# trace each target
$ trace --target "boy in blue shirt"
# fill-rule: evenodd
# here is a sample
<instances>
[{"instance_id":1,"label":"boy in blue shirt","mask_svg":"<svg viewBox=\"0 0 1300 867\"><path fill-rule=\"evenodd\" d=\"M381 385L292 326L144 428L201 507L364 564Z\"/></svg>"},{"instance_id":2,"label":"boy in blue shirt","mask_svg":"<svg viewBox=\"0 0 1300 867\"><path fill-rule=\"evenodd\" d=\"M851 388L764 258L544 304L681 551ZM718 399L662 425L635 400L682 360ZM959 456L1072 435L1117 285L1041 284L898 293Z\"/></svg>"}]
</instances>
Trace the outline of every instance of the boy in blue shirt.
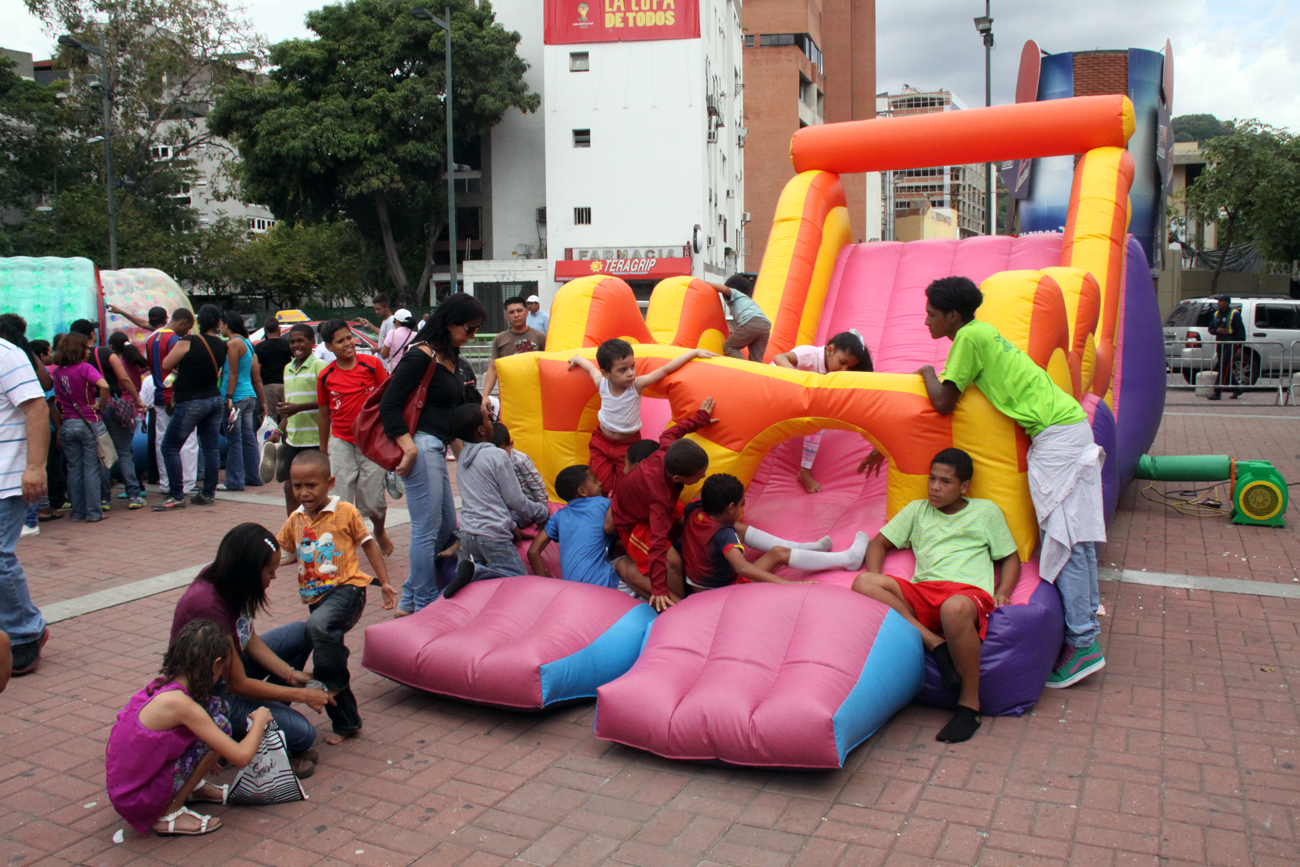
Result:
<instances>
[{"instance_id":1,"label":"boy in blue shirt","mask_svg":"<svg viewBox=\"0 0 1300 867\"><path fill-rule=\"evenodd\" d=\"M543 577L550 577L541 560L541 554L553 540L560 545L560 559L562 579L620 589L632 595L648 595L649 587L629 557L623 556L611 564L605 557L610 541L604 530L605 517L612 502L603 496L599 481L588 465L574 465L560 472L556 478L556 492L569 504L551 516L530 546L528 557L533 573ZM646 594L638 594L627 578L638 584L646 584Z\"/></svg>"}]
</instances>

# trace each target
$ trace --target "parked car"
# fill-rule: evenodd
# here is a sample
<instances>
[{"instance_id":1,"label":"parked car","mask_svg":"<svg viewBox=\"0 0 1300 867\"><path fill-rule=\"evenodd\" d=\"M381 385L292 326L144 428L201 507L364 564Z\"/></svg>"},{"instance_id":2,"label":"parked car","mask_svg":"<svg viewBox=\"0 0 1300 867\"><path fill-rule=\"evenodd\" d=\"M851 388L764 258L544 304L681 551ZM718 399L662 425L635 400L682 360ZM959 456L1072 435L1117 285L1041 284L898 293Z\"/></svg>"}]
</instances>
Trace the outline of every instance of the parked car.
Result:
<instances>
[{"instance_id":1,"label":"parked car","mask_svg":"<svg viewBox=\"0 0 1300 867\"><path fill-rule=\"evenodd\" d=\"M1242 369L1249 371L1248 380L1252 385L1262 376L1280 376L1290 372L1299 359L1295 342L1300 340L1300 300L1284 296L1243 296L1232 299L1231 308L1240 312L1246 331L1246 340L1255 344L1246 346ZM1214 368L1215 336L1209 332L1218 301L1210 297L1185 300L1172 311L1163 328L1166 358L1170 371L1181 372L1186 382L1193 383L1197 372Z\"/></svg>"}]
</instances>

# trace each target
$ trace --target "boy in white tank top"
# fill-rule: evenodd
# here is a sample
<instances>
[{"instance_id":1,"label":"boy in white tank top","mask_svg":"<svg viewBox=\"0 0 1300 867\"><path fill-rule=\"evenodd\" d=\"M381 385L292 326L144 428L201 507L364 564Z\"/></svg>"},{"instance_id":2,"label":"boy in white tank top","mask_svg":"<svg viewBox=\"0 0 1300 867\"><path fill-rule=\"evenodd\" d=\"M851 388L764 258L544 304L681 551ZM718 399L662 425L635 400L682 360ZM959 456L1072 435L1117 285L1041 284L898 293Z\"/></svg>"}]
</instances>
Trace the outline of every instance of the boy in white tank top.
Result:
<instances>
[{"instance_id":1,"label":"boy in white tank top","mask_svg":"<svg viewBox=\"0 0 1300 867\"><path fill-rule=\"evenodd\" d=\"M591 435L589 466L599 481L606 496L612 496L622 475L627 449L641 438L641 391L696 358L716 357L716 353L699 348L687 351L649 373L637 377L633 346L622 339L610 339L599 345L596 355L598 367L579 355L569 360L569 369L580 367L589 374L597 387L601 398L597 429Z\"/></svg>"}]
</instances>

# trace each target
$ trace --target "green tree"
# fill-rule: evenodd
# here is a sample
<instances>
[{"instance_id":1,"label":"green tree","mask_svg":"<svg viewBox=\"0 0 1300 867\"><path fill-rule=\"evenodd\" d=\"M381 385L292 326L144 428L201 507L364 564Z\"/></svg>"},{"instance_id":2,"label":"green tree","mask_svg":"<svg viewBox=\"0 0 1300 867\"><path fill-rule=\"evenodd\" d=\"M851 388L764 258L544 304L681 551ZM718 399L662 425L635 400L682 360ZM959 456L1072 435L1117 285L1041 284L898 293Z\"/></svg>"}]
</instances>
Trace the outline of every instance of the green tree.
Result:
<instances>
[{"instance_id":1,"label":"green tree","mask_svg":"<svg viewBox=\"0 0 1300 867\"><path fill-rule=\"evenodd\" d=\"M268 205L278 218L307 225L346 217L382 253L390 281L399 299L408 304L424 296L433 272L435 241L442 232L446 205L440 182L445 161L445 77L443 32L430 22L411 18L409 0L354 0L308 13L306 23L319 39L283 41L270 49L272 70L263 82L232 82L209 116L213 131L236 142L243 162L238 174L243 196ZM490 3L451 2L454 128L457 146L468 145L500 121L507 109L535 110L541 101L522 81L527 65L515 52L520 36L497 25ZM407 275L408 264L422 269L414 286Z\"/></svg>"},{"instance_id":2,"label":"green tree","mask_svg":"<svg viewBox=\"0 0 1300 867\"><path fill-rule=\"evenodd\" d=\"M1232 134L1232 122L1223 122L1213 115L1209 114L1181 115L1172 119L1171 124L1175 134L1175 142L1206 142L1216 137Z\"/></svg>"},{"instance_id":3,"label":"green tree","mask_svg":"<svg viewBox=\"0 0 1300 867\"><path fill-rule=\"evenodd\" d=\"M1213 222L1218 225L1221 241L1219 248L1225 251L1235 243L1260 242L1266 245L1283 236L1267 224L1276 220L1296 220L1295 197L1295 141L1288 133L1253 120L1233 122L1231 134L1211 139L1201 146L1208 164L1185 193L1188 211L1203 223ZM1212 277L1211 293L1216 291L1223 264L1221 256ZM1279 191L1288 187L1292 190L1290 214L1281 209L1286 196Z\"/></svg>"},{"instance_id":4,"label":"green tree","mask_svg":"<svg viewBox=\"0 0 1300 867\"><path fill-rule=\"evenodd\" d=\"M367 270L367 245L355 226L344 221L303 225L281 222L243 247L236 257L234 271L244 293L261 295L282 308L298 308L309 298L329 302L374 293L373 277Z\"/></svg>"},{"instance_id":5,"label":"green tree","mask_svg":"<svg viewBox=\"0 0 1300 867\"><path fill-rule=\"evenodd\" d=\"M229 146L209 131L204 116L220 90L234 78L249 77L265 55L259 36L221 0L23 0L52 32L69 33L108 50L107 85L111 93L114 175L130 183L115 192L119 262L125 267L155 267L206 288L225 284L214 257L219 250L233 251L243 239L232 223L204 228L189 204L188 189L197 176L196 161L219 161ZM75 48L61 48L55 63L69 70L69 80L41 87L0 69L0 145L10 157L0 176L0 202L17 218L5 231L5 252L28 255L83 256L108 265L107 191L102 143L88 144L103 134L103 93L88 86L104 76L100 61Z\"/></svg>"}]
</instances>

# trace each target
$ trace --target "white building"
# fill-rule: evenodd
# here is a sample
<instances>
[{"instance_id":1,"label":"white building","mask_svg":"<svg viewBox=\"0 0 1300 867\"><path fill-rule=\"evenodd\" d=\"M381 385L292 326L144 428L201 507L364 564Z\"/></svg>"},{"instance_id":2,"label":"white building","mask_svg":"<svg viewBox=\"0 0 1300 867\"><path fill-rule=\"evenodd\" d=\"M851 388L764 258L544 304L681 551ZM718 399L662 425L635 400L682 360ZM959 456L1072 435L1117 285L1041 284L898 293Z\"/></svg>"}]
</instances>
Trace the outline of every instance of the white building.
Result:
<instances>
[{"instance_id":1,"label":"white building","mask_svg":"<svg viewBox=\"0 0 1300 867\"><path fill-rule=\"evenodd\" d=\"M629 282L644 301L660 278L685 274L715 280L746 267L742 257L744 227L741 32L741 2L732 0L496 0L497 21L523 36L518 52L532 66L525 78L542 99L540 110L531 116L512 110L485 142L483 180L484 224L491 227L491 259L464 262L465 286L489 306L512 294L540 294L545 308L565 281L593 273L616 274Z\"/></svg>"}]
</instances>

